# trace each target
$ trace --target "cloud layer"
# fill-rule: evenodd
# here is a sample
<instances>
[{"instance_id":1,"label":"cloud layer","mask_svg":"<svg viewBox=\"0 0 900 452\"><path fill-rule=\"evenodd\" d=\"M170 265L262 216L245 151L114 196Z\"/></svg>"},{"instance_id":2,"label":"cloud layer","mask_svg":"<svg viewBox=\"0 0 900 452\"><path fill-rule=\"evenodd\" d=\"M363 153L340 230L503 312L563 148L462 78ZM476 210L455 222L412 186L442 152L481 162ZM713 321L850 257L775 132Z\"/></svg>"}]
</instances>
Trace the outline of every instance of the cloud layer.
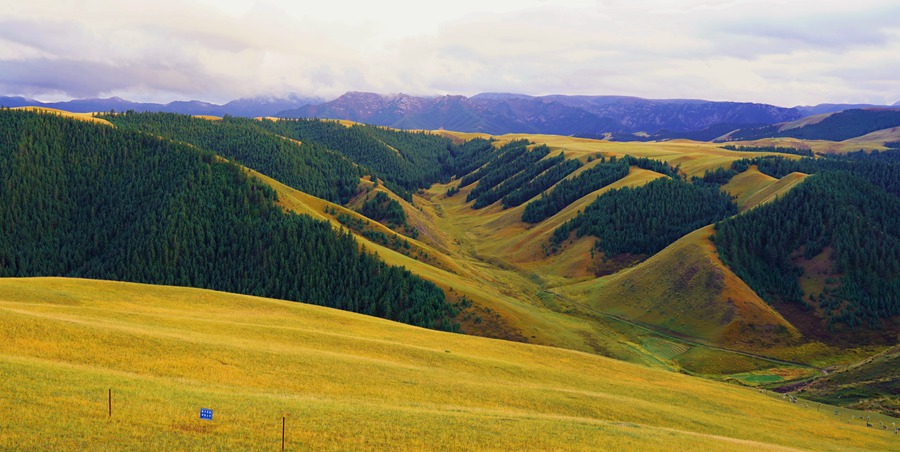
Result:
<instances>
[{"instance_id":1,"label":"cloud layer","mask_svg":"<svg viewBox=\"0 0 900 452\"><path fill-rule=\"evenodd\" d=\"M781 1L675 0L629 1L460 0L437 7L421 1L352 2L336 0L313 6L303 2L262 1L161 0L154 2L57 1L33 0L17 3L0 17L0 95L24 95L46 100L116 95L142 101L167 101L187 98L221 102L240 97L294 93L330 98L350 90L421 94L470 94L492 91L538 94L617 94L656 98L695 98L765 102L787 106L828 102L895 103L900 95L900 6L893 1Z\"/></svg>"}]
</instances>

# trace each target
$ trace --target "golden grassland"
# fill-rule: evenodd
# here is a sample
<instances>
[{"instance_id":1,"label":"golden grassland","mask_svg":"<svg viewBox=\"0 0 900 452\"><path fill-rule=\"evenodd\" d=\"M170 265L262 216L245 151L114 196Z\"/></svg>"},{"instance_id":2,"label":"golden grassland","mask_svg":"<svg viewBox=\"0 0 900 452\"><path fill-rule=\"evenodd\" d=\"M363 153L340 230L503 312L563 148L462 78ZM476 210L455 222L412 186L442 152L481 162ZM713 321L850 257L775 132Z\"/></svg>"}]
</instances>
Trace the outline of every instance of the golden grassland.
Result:
<instances>
[{"instance_id":1,"label":"golden grassland","mask_svg":"<svg viewBox=\"0 0 900 452\"><path fill-rule=\"evenodd\" d=\"M713 232L709 227L682 239L668 250L643 262L627 263L622 271L598 279L593 275L600 258L591 253L592 238L582 238L549 255L545 248L552 231L572 217L605 191L627 186L639 186L663 175L634 167L626 178L581 198L560 213L534 226L520 221L524 205L504 210L499 203L475 211L464 199L473 186L465 187L454 197L446 197L446 191L459 183L437 184L415 195L413 205L366 179L361 181L360 189L384 191L399 202L420 234L418 240L408 239L414 248L432 260L414 259L356 236L366 248L377 253L389 264L402 266L447 290L453 300L464 295L476 304L457 318L466 333L580 350L672 370L687 369L696 373L713 375L781 368L774 363L703 345L709 344L804 362L816 359L816 352L837 353L833 348L801 346L796 329L761 300L719 260L709 239ZM690 176L746 157L766 154L728 151L708 143L682 142L646 143L614 143L558 136L510 135L498 138L496 145L522 137L548 146L587 163L580 171L592 166L587 157L622 155L657 158L679 165ZM734 179L725 189L737 195L742 211L771 200L798 184L804 175L795 174L778 181L752 169ZM257 175L277 190L280 203L287 209L325 219L340 227L330 211L363 218L357 213L286 187L264 176ZM670 345L689 349L675 357L655 346L661 340ZM394 235L389 229L372 221L373 227ZM701 343L684 342L681 335ZM667 332L677 333L679 337L666 336ZM361 205L363 193L355 201Z\"/></svg>"},{"instance_id":2,"label":"golden grassland","mask_svg":"<svg viewBox=\"0 0 900 452\"><path fill-rule=\"evenodd\" d=\"M775 182L749 195L741 206L741 210L748 210L761 205L774 201L777 197L782 196L804 180L808 175L796 172L787 175Z\"/></svg>"},{"instance_id":3,"label":"golden grassland","mask_svg":"<svg viewBox=\"0 0 900 452\"><path fill-rule=\"evenodd\" d=\"M826 113L809 116L798 120L782 123L779 126L778 131L783 131L802 127L819 123L825 119L833 115L835 113Z\"/></svg>"},{"instance_id":4,"label":"golden grassland","mask_svg":"<svg viewBox=\"0 0 900 452\"><path fill-rule=\"evenodd\" d=\"M752 165L748 170L736 175L726 184L722 188L722 190L731 193L735 198L735 202L741 211L745 211L749 209L748 200L755 194L777 182L779 179L761 173L756 165Z\"/></svg>"},{"instance_id":5,"label":"golden grassland","mask_svg":"<svg viewBox=\"0 0 900 452\"><path fill-rule=\"evenodd\" d=\"M885 131L877 131L867 135L843 141L809 140L786 137L776 138L767 138L749 141L740 141L728 143L738 146L761 146L790 147L802 149L809 149L816 153L826 154L837 153L845 153L860 150L882 150L887 149L882 145L886 141L892 141L890 133ZM778 154L786 157L789 155Z\"/></svg>"},{"instance_id":6,"label":"golden grassland","mask_svg":"<svg viewBox=\"0 0 900 452\"><path fill-rule=\"evenodd\" d=\"M892 141L900 141L900 127L893 127L893 128L878 130L862 136L846 140L845 143L859 143L867 148L880 149L884 147L877 144Z\"/></svg>"},{"instance_id":7,"label":"golden grassland","mask_svg":"<svg viewBox=\"0 0 900 452\"><path fill-rule=\"evenodd\" d=\"M735 348L757 350L797 339L799 335L796 329L759 297L720 260L709 237L714 233L712 226L707 226L685 236L639 265L620 271L607 278L592 279L560 288L560 292L568 298L584 300L597 309L713 343L730 345Z\"/></svg>"},{"instance_id":8,"label":"golden grassland","mask_svg":"<svg viewBox=\"0 0 900 452\"><path fill-rule=\"evenodd\" d=\"M794 404L753 389L709 381L568 350L436 332L322 307L193 289L58 278L0 279L0 413L0 449L104 450L270 449L280 447L282 417L286 417L286 445L289 450L429 449L544 450L888 450L897 446L892 433L868 428L845 409L839 415L811 403ZM200 421L199 408L214 409L214 421ZM112 388L112 418L108 417L107 393Z\"/></svg>"},{"instance_id":9,"label":"golden grassland","mask_svg":"<svg viewBox=\"0 0 900 452\"><path fill-rule=\"evenodd\" d=\"M60 116L73 119L111 126L114 125L105 119L98 118L93 116L93 113L75 113L51 108L27 106L25 107L14 107L13 110L20 110L54 114Z\"/></svg>"}]
</instances>

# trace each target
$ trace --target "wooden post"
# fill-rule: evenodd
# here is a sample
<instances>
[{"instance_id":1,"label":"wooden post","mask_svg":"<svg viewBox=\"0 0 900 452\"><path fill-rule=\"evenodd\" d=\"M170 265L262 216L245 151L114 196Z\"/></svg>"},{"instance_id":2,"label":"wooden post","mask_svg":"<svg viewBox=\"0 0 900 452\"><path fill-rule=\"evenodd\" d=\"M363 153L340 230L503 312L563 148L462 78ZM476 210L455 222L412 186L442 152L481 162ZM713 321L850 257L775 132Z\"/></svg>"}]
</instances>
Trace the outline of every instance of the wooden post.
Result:
<instances>
[{"instance_id":1,"label":"wooden post","mask_svg":"<svg viewBox=\"0 0 900 452\"><path fill-rule=\"evenodd\" d=\"M283 452L285 448L285 418L283 415L282 432L282 445L281 449L282 451Z\"/></svg>"},{"instance_id":2,"label":"wooden post","mask_svg":"<svg viewBox=\"0 0 900 452\"><path fill-rule=\"evenodd\" d=\"M112 407L111 400L111 387L108 392L108 417L111 418Z\"/></svg>"}]
</instances>

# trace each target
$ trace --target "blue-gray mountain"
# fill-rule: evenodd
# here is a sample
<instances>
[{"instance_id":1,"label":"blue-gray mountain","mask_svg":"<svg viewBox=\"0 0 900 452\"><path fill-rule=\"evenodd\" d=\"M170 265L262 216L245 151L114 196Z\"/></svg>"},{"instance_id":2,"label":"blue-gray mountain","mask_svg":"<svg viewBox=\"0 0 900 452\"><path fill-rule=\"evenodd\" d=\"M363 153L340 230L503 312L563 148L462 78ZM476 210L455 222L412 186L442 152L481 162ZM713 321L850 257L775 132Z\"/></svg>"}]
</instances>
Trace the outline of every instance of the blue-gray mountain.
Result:
<instances>
[{"instance_id":1,"label":"blue-gray mountain","mask_svg":"<svg viewBox=\"0 0 900 452\"><path fill-rule=\"evenodd\" d=\"M277 116L290 117L313 117L346 119L373 124L401 128L444 129L502 134L511 132L593 136L609 132L619 133L702 130L719 123L746 124L769 124L797 119L803 116L799 110L763 104L731 102L714 102L698 100L655 100L617 96L573 96L555 95L539 97L515 94L486 93L471 97L453 96L417 97L403 94L387 96L372 93L350 92L332 101L282 112Z\"/></svg>"},{"instance_id":2,"label":"blue-gray mountain","mask_svg":"<svg viewBox=\"0 0 900 452\"><path fill-rule=\"evenodd\" d=\"M196 115L257 117L261 116L304 117L347 119L370 124L409 129L439 129L496 134L519 132L601 137L612 132L614 139L634 140L685 138L707 141L737 129L749 129L797 119L814 114L858 108L863 105L827 104L789 108L755 103L673 99L655 100L621 96L573 96L559 95L537 96L501 93L484 93L469 97L457 95L438 96L382 95L373 93L349 92L329 102L319 98L292 95L285 97L259 97L234 100L222 105L199 101L177 101L166 104L134 102L115 97L104 99L82 99L63 102L45 103L22 97L0 97L0 107L41 106L76 112L106 112L110 111L167 112Z\"/></svg>"},{"instance_id":3,"label":"blue-gray mountain","mask_svg":"<svg viewBox=\"0 0 900 452\"><path fill-rule=\"evenodd\" d=\"M322 103L323 99L291 95L286 97L261 97L237 99L221 105L196 100L186 101L175 101L167 104L134 102L116 97L101 99L79 99L70 101L46 103L22 97L0 97L0 106L7 107L35 106L53 108L73 112L108 112L112 110L120 112L131 110L139 112L164 112L195 115L203 115L222 116L226 115L248 117L272 116L281 111L300 107L309 104Z\"/></svg>"}]
</instances>

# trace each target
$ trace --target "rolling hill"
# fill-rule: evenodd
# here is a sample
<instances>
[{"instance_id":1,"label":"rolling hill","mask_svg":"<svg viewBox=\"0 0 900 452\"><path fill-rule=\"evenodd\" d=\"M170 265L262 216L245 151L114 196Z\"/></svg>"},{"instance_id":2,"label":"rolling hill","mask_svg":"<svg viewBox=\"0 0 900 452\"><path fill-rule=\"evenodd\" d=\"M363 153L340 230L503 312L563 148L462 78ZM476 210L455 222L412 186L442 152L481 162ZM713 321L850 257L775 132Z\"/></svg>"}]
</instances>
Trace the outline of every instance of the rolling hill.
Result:
<instances>
[{"instance_id":1,"label":"rolling hill","mask_svg":"<svg viewBox=\"0 0 900 452\"><path fill-rule=\"evenodd\" d=\"M358 242L345 231L335 231L330 223L286 212L276 205L277 193L236 165L198 148L141 133L65 118L55 114L0 110L0 197L6 200L0 207L0 276L54 276L85 277L208 288L322 304L427 326L449 329L450 307L442 290L400 268L386 266L378 257L360 248Z\"/></svg>"},{"instance_id":2,"label":"rolling hill","mask_svg":"<svg viewBox=\"0 0 900 452\"><path fill-rule=\"evenodd\" d=\"M277 449L282 443L282 421L286 449L481 449L624 449L663 450L694 448L708 450L810 449L821 450L888 450L896 443L893 433L866 428L860 412L842 409L839 416L810 403L791 403L781 395L681 375L573 351L436 332L321 307L195 289L73 279L0 279L0 411L17 414L0 418L0 448L73 450L98 447L128 449L137 445L157 449ZM200 407L213 410L211 421L198 419ZM890 422L890 418L874 416L872 422Z\"/></svg>"},{"instance_id":3,"label":"rolling hill","mask_svg":"<svg viewBox=\"0 0 900 452\"><path fill-rule=\"evenodd\" d=\"M779 204L822 172L853 171L891 193L897 192L892 152L810 160L756 148L739 151L688 140L625 143L552 135L516 134L497 136L443 131L411 133L347 122L307 120L208 119L131 113L103 117L116 127L37 115L78 132L7 134L5 183L7 240L0 259L22 252L41 265L71 265L89 255L90 263L61 271L9 275L52 275L116 279L200 287L322 303L417 324L611 357L645 366L755 386L797 384L884 351L899 331L890 324L851 326L866 329L858 341L831 340L808 327L818 314L761 298L733 261L720 259L710 219L668 237L657 254L597 253L595 237L574 238L551 251L553 231L628 186L634 189L636 206L664 179L707 191L720 189L736 196L736 221L765 207ZM351 272L343 276L300 267L286 271L282 263L328 247L328 231L335 231L343 245L333 256L344 263L314 258L322 264ZM528 223L522 220L530 205L574 185L583 186L546 217ZM282 227L272 223L316 224L324 238L281 242ZM808 272L797 282L803 287L837 287L813 275L828 263L828 254L798 264ZM623 168L615 179L592 181L596 168L614 163ZM211 285L202 279L228 273L252 282L235 285ZM405 226L366 207L375 199L396 218L401 209ZM306 183L327 178L337 173L350 189L331 193L337 184ZM114 232L104 224L134 224L152 233ZM704 181L699 177L731 168L730 180ZM363 275L403 279L385 284L364 282ZM203 271L204 256L228 256L215 266ZM154 278L126 273L149 264ZM270 291L286 286L289 294L317 287L302 297ZM422 310L411 299L442 301ZM133 144L109 150L109 138ZM182 177L192 171L200 175L208 171L223 177ZM118 167L145 169L115 176ZM516 204L504 201L511 193L522 193ZM372 288L390 286L394 292L372 293ZM61 242L66 252L45 252ZM81 136L95 136L91 145L79 142ZM148 174L160 181L144 186ZM352 264L349 255L370 262ZM348 290L359 296L347 303ZM128 248L136 240L144 246Z\"/></svg>"}]
</instances>

